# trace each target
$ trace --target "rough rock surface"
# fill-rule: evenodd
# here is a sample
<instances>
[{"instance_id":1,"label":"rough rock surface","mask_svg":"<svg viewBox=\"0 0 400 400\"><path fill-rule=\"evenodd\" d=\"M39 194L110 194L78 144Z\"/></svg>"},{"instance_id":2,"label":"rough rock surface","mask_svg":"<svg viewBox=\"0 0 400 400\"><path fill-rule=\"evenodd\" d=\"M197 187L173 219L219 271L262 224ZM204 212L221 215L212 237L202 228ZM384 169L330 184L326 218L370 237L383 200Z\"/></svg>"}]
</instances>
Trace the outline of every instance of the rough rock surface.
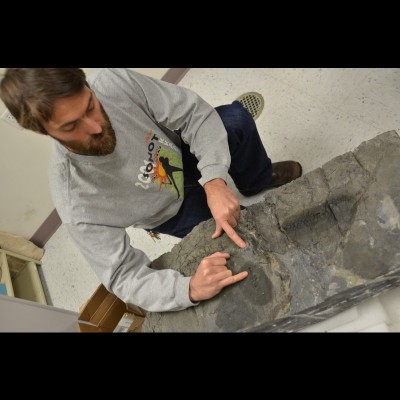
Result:
<instances>
[{"instance_id":1,"label":"rough rock surface","mask_svg":"<svg viewBox=\"0 0 400 400\"><path fill-rule=\"evenodd\" d=\"M394 130L364 142L355 150L334 158L323 166L284 186L267 192L263 200L243 210L237 231L249 246L240 250L225 235L215 240L209 239L214 230L213 219L202 223L168 253L163 255L153 262L153 267L172 266L187 276L193 275L202 258L219 250L232 254L227 266L235 273L244 270L249 270L249 276L240 283L226 288L217 297L180 312L148 313L142 331L157 332L232 332L255 331L295 331L330 317L380 292L400 285L400 138Z\"/></svg>"}]
</instances>

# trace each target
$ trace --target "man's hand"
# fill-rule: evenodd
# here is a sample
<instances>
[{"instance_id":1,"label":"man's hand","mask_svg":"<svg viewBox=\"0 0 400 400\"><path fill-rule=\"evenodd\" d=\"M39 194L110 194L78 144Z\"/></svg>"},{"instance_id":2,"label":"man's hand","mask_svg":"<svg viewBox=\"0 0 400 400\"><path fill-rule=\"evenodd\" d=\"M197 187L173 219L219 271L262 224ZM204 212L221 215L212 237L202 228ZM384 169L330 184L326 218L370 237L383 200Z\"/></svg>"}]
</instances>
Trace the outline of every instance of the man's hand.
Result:
<instances>
[{"instance_id":1,"label":"man's hand","mask_svg":"<svg viewBox=\"0 0 400 400\"><path fill-rule=\"evenodd\" d=\"M227 234L237 246L244 248L246 244L237 234L234 229L237 225L240 214L240 204L234 193L230 190L223 179L218 178L210 181L205 184L204 187L206 193L208 205L216 223L216 229L212 237L213 239L219 237L225 231Z\"/></svg>"},{"instance_id":2,"label":"man's hand","mask_svg":"<svg viewBox=\"0 0 400 400\"><path fill-rule=\"evenodd\" d=\"M207 257L203 258L189 284L189 297L192 302L196 302L212 298L216 295L225 287L233 284L242 280L248 276L248 272L244 271L237 274L233 275L231 270L228 269L226 265L227 261L231 256L227 253L223 253L217 252Z\"/></svg>"}]
</instances>

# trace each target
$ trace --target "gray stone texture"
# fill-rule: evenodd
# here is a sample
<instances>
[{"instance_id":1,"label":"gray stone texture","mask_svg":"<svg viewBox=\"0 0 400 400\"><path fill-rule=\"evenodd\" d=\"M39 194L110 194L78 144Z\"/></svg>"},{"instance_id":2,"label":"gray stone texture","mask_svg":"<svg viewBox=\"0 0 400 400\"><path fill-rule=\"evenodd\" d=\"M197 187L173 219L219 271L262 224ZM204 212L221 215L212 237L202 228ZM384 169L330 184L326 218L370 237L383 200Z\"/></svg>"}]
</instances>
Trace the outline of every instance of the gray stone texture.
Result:
<instances>
[{"instance_id":1,"label":"gray stone texture","mask_svg":"<svg viewBox=\"0 0 400 400\"><path fill-rule=\"evenodd\" d=\"M213 219L202 223L168 253L163 255L153 262L153 268L172 267L187 276L193 275L202 258L218 251L228 252L231 256L227 266L235 273L245 270L249 271L249 276L241 282L226 288L217 296L196 306L179 312L159 313L148 313L142 330L146 332L234 332L261 331L295 331L330 317L370 297L400 284L400 138L394 130L364 142L355 150L334 158L323 166L284 186L267 192L263 200L243 211L236 231L249 245L244 249L237 248L226 235L214 240L210 239L215 227Z\"/></svg>"}]
</instances>

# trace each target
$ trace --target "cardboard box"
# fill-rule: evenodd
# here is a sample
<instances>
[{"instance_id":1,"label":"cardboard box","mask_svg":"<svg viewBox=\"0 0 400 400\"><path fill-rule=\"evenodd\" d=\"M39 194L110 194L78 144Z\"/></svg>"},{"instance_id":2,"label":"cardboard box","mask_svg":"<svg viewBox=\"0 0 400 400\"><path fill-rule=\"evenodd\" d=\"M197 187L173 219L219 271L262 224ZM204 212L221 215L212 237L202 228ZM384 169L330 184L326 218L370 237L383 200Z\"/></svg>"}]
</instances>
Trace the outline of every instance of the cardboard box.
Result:
<instances>
[{"instance_id":1,"label":"cardboard box","mask_svg":"<svg viewBox=\"0 0 400 400\"><path fill-rule=\"evenodd\" d=\"M78 317L78 327L81 332L140 332L145 316L145 311L139 307L135 306L128 308L124 302L111 293L101 284L83 307Z\"/></svg>"}]
</instances>

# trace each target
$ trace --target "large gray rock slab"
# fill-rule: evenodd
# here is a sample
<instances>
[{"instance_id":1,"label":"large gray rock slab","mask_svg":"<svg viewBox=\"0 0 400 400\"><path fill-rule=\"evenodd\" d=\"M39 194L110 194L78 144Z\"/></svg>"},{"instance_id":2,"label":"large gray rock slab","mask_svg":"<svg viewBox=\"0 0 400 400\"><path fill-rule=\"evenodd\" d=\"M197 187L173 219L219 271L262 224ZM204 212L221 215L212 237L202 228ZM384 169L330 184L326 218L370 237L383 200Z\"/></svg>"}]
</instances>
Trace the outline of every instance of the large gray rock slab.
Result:
<instances>
[{"instance_id":1,"label":"large gray rock slab","mask_svg":"<svg viewBox=\"0 0 400 400\"><path fill-rule=\"evenodd\" d=\"M333 159L321 167L286 185L268 192L260 203L252 205L242 212L237 231L248 245L244 250L236 247L226 235L214 240L210 239L215 227L213 219L202 223L168 253L163 255L153 262L153 268L173 268L188 276L193 275L202 258L217 251L230 252L229 268L235 273L245 270L249 271L249 276L240 283L226 288L214 298L182 311L163 313L148 313L142 329L146 332L233 332L260 331L295 331L330 317L378 293L400 285L400 138L394 130L364 142L356 149Z\"/></svg>"}]
</instances>

